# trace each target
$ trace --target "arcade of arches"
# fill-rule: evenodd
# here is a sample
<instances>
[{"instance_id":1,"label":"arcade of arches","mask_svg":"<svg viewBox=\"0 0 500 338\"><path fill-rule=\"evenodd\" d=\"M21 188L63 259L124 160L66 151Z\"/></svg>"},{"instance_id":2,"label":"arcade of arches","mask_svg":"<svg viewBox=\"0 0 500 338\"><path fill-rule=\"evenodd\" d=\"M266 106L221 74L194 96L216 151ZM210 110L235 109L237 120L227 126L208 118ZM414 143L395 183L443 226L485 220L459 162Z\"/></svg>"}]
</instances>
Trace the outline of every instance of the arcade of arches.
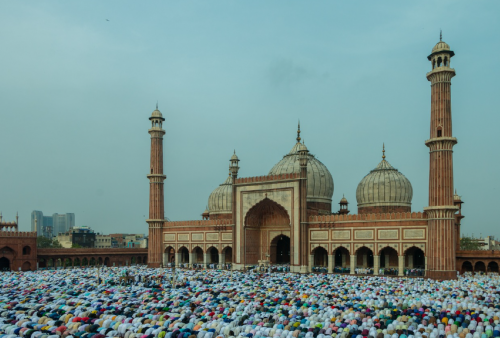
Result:
<instances>
[{"instance_id":1,"label":"arcade of arches","mask_svg":"<svg viewBox=\"0 0 500 338\"><path fill-rule=\"evenodd\" d=\"M319 267L328 268L328 272L333 272L333 268L349 268L351 273L355 273L354 268L372 268L377 275L379 268L390 269L392 268L400 270L399 275L402 275L404 269L425 269L425 254L420 248L414 247L408 248L403 255L399 255L397 251L391 247L386 247L380 250L377 255L373 255L373 250L365 246L358 248L352 255L348 249L342 246L337 248L329 254L323 246L318 246L312 250L310 257L310 265L316 268Z\"/></svg>"},{"instance_id":2,"label":"arcade of arches","mask_svg":"<svg viewBox=\"0 0 500 338\"><path fill-rule=\"evenodd\" d=\"M199 246L194 247L191 252L184 246L180 247L177 251L171 246L165 247L163 260L165 267L167 263L184 264L227 264L232 262L232 247L228 246L219 251L215 246L211 246L205 251Z\"/></svg>"},{"instance_id":3,"label":"arcade of arches","mask_svg":"<svg viewBox=\"0 0 500 338\"><path fill-rule=\"evenodd\" d=\"M121 249L38 249L37 262L39 268L54 268L71 267L108 266L126 266L140 264L147 264L147 249L127 248Z\"/></svg>"},{"instance_id":4,"label":"arcade of arches","mask_svg":"<svg viewBox=\"0 0 500 338\"><path fill-rule=\"evenodd\" d=\"M468 272L474 272L491 273L489 272L498 273L499 271L499 263L496 261L467 261L469 260L462 262L461 266L456 268L459 268L461 273Z\"/></svg>"}]
</instances>

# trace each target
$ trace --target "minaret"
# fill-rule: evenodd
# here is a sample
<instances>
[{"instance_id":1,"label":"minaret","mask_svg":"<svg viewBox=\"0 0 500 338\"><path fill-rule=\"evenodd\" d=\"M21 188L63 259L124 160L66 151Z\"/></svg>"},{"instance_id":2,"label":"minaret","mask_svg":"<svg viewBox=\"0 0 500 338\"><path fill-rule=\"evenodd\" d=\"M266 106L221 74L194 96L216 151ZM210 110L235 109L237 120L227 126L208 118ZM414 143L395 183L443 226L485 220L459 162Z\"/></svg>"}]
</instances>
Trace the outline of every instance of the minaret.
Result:
<instances>
[{"instance_id":1,"label":"minaret","mask_svg":"<svg viewBox=\"0 0 500 338\"><path fill-rule=\"evenodd\" d=\"M240 257L244 257L244 248L237 245L236 228L236 216L237 218L236 209L236 185L235 183L238 176L239 169L239 159L234 150L234 152L230 160L230 167L229 167L232 180L232 220L234 226L232 230L232 243L233 247L232 254L233 255L232 260L233 264L236 263L242 263L237 261L238 256L236 250L240 250Z\"/></svg>"},{"instance_id":2,"label":"minaret","mask_svg":"<svg viewBox=\"0 0 500 338\"><path fill-rule=\"evenodd\" d=\"M308 218L307 217L307 169L309 152L303 141L298 149L299 157L300 172L299 195L299 203L300 207L299 216L300 220L299 231L300 246L299 244L299 262L291 261L292 264L301 266L299 272L304 273L312 271L307 271L309 264L308 258L309 254L308 226L307 225ZM297 140L300 143L300 123L299 125Z\"/></svg>"},{"instance_id":3,"label":"minaret","mask_svg":"<svg viewBox=\"0 0 500 338\"><path fill-rule=\"evenodd\" d=\"M456 279L456 241L455 214L458 208L454 204L453 177L453 146L458 142L452 135L451 92L451 80L455 75L455 70L450 67L450 61L454 54L449 45L441 40L436 44L428 58L432 65L432 71L427 74L427 78L431 83L431 107L430 138L425 143L430 150L429 187L429 207L425 208L428 219L428 245L426 253L427 277L439 279Z\"/></svg>"},{"instance_id":4,"label":"minaret","mask_svg":"<svg viewBox=\"0 0 500 338\"><path fill-rule=\"evenodd\" d=\"M164 212L164 181L166 177L163 173L163 136L165 132L162 128L162 124L164 119L156 104L156 108L149 119L151 122L151 127L148 132L151 136L151 147L150 172L147 176L150 182L149 211L149 217L147 221L149 228L148 259L148 267L159 267L162 265L163 249L163 225L165 221Z\"/></svg>"}]
</instances>

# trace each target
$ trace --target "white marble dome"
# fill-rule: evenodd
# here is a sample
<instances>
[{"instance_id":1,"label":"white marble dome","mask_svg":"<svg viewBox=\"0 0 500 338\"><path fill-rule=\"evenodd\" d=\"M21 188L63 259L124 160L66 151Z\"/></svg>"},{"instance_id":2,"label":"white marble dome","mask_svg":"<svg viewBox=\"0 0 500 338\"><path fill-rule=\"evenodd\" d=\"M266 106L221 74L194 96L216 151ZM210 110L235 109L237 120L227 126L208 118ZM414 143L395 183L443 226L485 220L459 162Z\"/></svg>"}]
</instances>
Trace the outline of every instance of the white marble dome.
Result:
<instances>
[{"instance_id":1,"label":"white marble dome","mask_svg":"<svg viewBox=\"0 0 500 338\"><path fill-rule=\"evenodd\" d=\"M210 195L208 201L208 210L210 215L219 214L226 214L232 212L232 179L231 174L225 181L225 182L219 185Z\"/></svg>"},{"instance_id":2,"label":"white marble dome","mask_svg":"<svg viewBox=\"0 0 500 338\"><path fill-rule=\"evenodd\" d=\"M362 179L357 188L356 193L358 208L369 207L411 207L411 203L413 194L412 186L410 182L405 176L392 166L384 159L368 174Z\"/></svg>"},{"instance_id":3,"label":"white marble dome","mask_svg":"<svg viewBox=\"0 0 500 338\"><path fill-rule=\"evenodd\" d=\"M331 174L324 164L309 153L308 155L307 176L307 202L314 202L331 203L334 190L334 182ZM300 173L299 151L304 146L300 143L300 139L298 136L298 141L287 155L270 170L269 175L274 175L294 173Z\"/></svg>"}]
</instances>

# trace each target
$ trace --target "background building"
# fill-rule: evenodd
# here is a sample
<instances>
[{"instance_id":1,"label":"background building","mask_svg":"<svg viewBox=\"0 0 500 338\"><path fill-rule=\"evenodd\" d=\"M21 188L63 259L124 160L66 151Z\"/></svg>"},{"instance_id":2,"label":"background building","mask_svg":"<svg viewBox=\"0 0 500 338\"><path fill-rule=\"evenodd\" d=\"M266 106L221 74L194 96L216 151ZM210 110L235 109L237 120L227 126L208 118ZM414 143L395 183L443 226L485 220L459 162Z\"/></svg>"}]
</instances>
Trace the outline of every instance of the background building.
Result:
<instances>
[{"instance_id":1,"label":"background building","mask_svg":"<svg viewBox=\"0 0 500 338\"><path fill-rule=\"evenodd\" d=\"M147 248L148 244L147 237L143 234L122 234L119 233L115 234L110 234L111 240L111 247L116 248Z\"/></svg>"},{"instance_id":2,"label":"background building","mask_svg":"<svg viewBox=\"0 0 500 338\"><path fill-rule=\"evenodd\" d=\"M84 226L78 227L71 228L68 232L60 233L56 236L58 240L64 248L71 248L76 245L83 248L94 248L96 243L96 233L89 227Z\"/></svg>"},{"instance_id":3,"label":"background building","mask_svg":"<svg viewBox=\"0 0 500 338\"><path fill-rule=\"evenodd\" d=\"M99 233L96 234L95 248L111 248L111 237L110 235L106 235Z\"/></svg>"},{"instance_id":4,"label":"background building","mask_svg":"<svg viewBox=\"0 0 500 338\"><path fill-rule=\"evenodd\" d=\"M31 231L35 231L35 219L37 219L37 235L47 237L49 238L57 236L60 233L65 233L69 231L69 229L75 226L75 213L58 214L56 213L51 216L44 216L42 211L36 211L36 210L31 213Z\"/></svg>"}]
</instances>

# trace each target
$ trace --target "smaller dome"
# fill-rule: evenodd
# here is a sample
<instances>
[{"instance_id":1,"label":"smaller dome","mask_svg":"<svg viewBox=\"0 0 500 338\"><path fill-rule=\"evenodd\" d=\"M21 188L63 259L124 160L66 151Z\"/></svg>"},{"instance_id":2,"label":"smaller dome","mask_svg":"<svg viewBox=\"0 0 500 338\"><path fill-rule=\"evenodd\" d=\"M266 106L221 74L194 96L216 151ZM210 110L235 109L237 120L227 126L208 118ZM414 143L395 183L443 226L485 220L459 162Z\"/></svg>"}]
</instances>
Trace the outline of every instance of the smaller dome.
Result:
<instances>
[{"instance_id":1,"label":"smaller dome","mask_svg":"<svg viewBox=\"0 0 500 338\"><path fill-rule=\"evenodd\" d=\"M410 181L401 173L389 164L385 159L385 148L382 161L367 175L362 179L357 188L356 193L356 197L358 205L358 212L361 212L361 208L372 207L378 207L380 211L385 207L386 209L390 207L402 207L411 208L411 204L413 193Z\"/></svg>"},{"instance_id":2,"label":"smaller dome","mask_svg":"<svg viewBox=\"0 0 500 338\"><path fill-rule=\"evenodd\" d=\"M348 204L348 202L346 198L345 197L344 195L340 201L340 204Z\"/></svg>"},{"instance_id":3,"label":"smaller dome","mask_svg":"<svg viewBox=\"0 0 500 338\"><path fill-rule=\"evenodd\" d=\"M432 54L437 52L444 51L450 51L450 46L448 44L443 41L439 41L433 48L432 50Z\"/></svg>"},{"instance_id":4,"label":"smaller dome","mask_svg":"<svg viewBox=\"0 0 500 338\"><path fill-rule=\"evenodd\" d=\"M308 150L304 143L297 143L297 145L296 149L297 153L301 151L308 151Z\"/></svg>"},{"instance_id":5,"label":"smaller dome","mask_svg":"<svg viewBox=\"0 0 500 338\"><path fill-rule=\"evenodd\" d=\"M153 111L151 117L163 118L162 114L161 113L158 109L157 109Z\"/></svg>"},{"instance_id":6,"label":"smaller dome","mask_svg":"<svg viewBox=\"0 0 500 338\"><path fill-rule=\"evenodd\" d=\"M457 193L455 189L454 200L455 201L461 201L461 198Z\"/></svg>"},{"instance_id":7,"label":"smaller dome","mask_svg":"<svg viewBox=\"0 0 500 338\"><path fill-rule=\"evenodd\" d=\"M230 160L232 161L235 160L239 160L239 159L235 153L235 151L233 155L232 155Z\"/></svg>"},{"instance_id":8,"label":"smaller dome","mask_svg":"<svg viewBox=\"0 0 500 338\"><path fill-rule=\"evenodd\" d=\"M210 210L210 214L227 213L232 213L232 179L230 174L225 182L219 185L210 195L208 201L208 210Z\"/></svg>"}]
</instances>

